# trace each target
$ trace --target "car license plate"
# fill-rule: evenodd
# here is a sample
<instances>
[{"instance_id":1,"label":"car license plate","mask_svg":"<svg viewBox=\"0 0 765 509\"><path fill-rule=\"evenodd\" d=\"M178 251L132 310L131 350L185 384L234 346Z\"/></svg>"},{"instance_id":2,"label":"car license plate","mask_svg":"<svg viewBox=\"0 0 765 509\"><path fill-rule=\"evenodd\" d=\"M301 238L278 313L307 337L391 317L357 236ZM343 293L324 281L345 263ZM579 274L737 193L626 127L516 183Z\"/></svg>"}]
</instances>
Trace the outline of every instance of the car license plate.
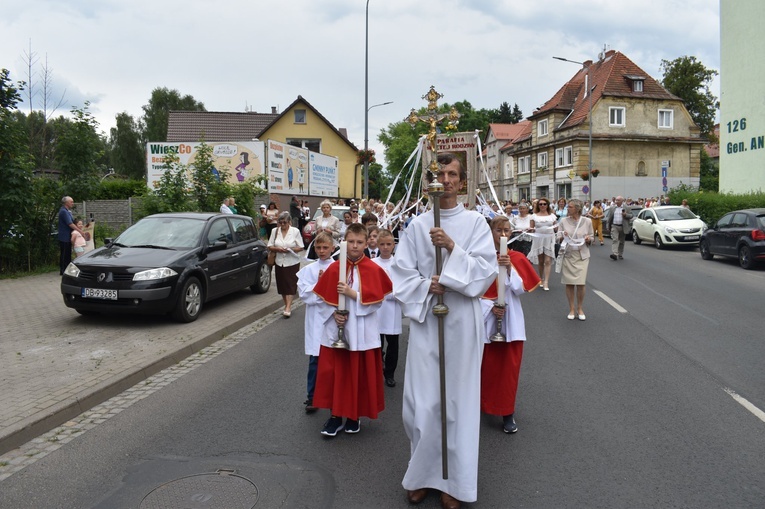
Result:
<instances>
[{"instance_id":1,"label":"car license plate","mask_svg":"<svg viewBox=\"0 0 765 509\"><path fill-rule=\"evenodd\" d=\"M82 288L81 296L84 298L88 298L108 300L118 300L118 290L97 289L87 288Z\"/></svg>"},{"instance_id":2,"label":"car license plate","mask_svg":"<svg viewBox=\"0 0 765 509\"><path fill-rule=\"evenodd\" d=\"M699 240L700 236L696 235L694 236L686 236L685 239L687 241L694 241Z\"/></svg>"}]
</instances>

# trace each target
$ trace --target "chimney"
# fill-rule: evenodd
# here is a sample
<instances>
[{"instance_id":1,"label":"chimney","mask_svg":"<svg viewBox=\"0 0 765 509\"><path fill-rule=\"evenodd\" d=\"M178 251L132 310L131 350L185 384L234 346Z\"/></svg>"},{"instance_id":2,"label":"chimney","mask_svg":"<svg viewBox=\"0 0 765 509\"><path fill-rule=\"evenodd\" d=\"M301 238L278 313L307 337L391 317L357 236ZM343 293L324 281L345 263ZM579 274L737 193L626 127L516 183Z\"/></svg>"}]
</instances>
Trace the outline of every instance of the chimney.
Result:
<instances>
[{"instance_id":1,"label":"chimney","mask_svg":"<svg viewBox=\"0 0 765 509\"><path fill-rule=\"evenodd\" d=\"M277 108L276 106L272 106L271 109L271 113L273 114L277 114L278 112L277 113Z\"/></svg>"},{"instance_id":2,"label":"chimney","mask_svg":"<svg viewBox=\"0 0 765 509\"><path fill-rule=\"evenodd\" d=\"M583 62L583 67L586 68L590 67L593 63L593 61L591 60L585 60L587 61Z\"/></svg>"}]
</instances>

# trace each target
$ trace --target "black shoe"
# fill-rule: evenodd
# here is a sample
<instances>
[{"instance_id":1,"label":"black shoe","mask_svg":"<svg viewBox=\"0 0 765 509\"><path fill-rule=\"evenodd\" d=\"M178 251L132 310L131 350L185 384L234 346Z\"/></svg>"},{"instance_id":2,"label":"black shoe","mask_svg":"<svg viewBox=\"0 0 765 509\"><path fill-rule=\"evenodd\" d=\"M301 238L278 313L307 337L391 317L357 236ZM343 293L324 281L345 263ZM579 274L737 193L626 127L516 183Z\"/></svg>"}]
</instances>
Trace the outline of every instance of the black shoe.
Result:
<instances>
[{"instance_id":1,"label":"black shoe","mask_svg":"<svg viewBox=\"0 0 765 509\"><path fill-rule=\"evenodd\" d=\"M345 432L349 434L354 434L359 432L360 430L360 420L358 420L346 419L345 426Z\"/></svg>"},{"instance_id":2,"label":"black shoe","mask_svg":"<svg viewBox=\"0 0 765 509\"><path fill-rule=\"evenodd\" d=\"M617 260L617 255L613 254L611 254L610 257L613 260Z\"/></svg>"},{"instance_id":3,"label":"black shoe","mask_svg":"<svg viewBox=\"0 0 765 509\"><path fill-rule=\"evenodd\" d=\"M309 414L317 411L317 407L313 406L312 401L312 399L308 399L304 402L305 408L305 412Z\"/></svg>"},{"instance_id":4,"label":"black shoe","mask_svg":"<svg viewBox=\"0 0 765 509\"><path fill-rule=\"evenodd\" d=\"M336 436L338 432L342 430L344 426L341 417L332 416L326 422L321 432L322 435L332 437Z\"/></svg>"},{"instance_id":5,"label":"black shoe","mask_svg":"<svg viewBox=\"0 0 765 509\"><path fill-rule=\"evenodd\" d=\"M394 387L396 386L396 382L394 378L392 377L388 377L390 378L385 378L385 384L389 387Z\"/></svg>"},{"instance_id":6,"label":"black shoe","mask_svg":"<svg viewBox=\"0 0 765 509\"><path fill-rule=\"evenodd\" d=\"M514 420L513 414L511 414L503 417L503 432L510 434L515 433L519 430Z\"/></svg>"},{"instance_id":7,"label":"black shoe","mask_svg":"<svg viewBox=\"0 0 765 509\"><path fill-rule=\"evenodd\" d=\"M625 258L621 255L619 255L618 258L619 260L623 260Z\"/></svg>"}]
</instances>

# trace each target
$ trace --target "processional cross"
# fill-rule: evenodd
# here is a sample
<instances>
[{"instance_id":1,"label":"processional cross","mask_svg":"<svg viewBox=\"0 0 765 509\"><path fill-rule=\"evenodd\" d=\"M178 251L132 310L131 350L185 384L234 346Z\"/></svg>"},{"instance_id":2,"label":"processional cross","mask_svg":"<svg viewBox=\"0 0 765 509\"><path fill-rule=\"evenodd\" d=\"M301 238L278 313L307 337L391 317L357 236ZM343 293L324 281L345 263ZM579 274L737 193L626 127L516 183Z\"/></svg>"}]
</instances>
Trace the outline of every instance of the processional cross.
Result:
<instances>
[{"instance_id":1,"label":"processional cross","mask_svg":"<svg viewBox=\"0 0 765 509\"><path fill-rule=\"evenodd\" d=\"M428 186L428 195L432 199L434 218L434 227L440 228L440 199L444 191L444 186L438 180L438 173L442 165L437 160L437 151L436 142L438 131L438 125L448 119L444 127L447 134L452 134L457 128L457 124L460 116L454 106L448 114L439 114L437 102L444 95L439 93L431 86L429 92L421 98L428 100L427 116L418 116L413 108L406 120L414 128L418 122L424 122L428 124L429 130L426 136L427 148L431 153L431 161L428 168L422 170L431 172L430 182ZM447 306L444 302L443 295L437 295L437 302L432 311L437 318L438 326L439 362L441 408L441 420L442 474L443 479L448 479L448 458L447 435L445 354L444 327L445 318L449 311ZM441 248L435 247L436 275L440 276L443 262Z\"/></svg>"}]
</instances>

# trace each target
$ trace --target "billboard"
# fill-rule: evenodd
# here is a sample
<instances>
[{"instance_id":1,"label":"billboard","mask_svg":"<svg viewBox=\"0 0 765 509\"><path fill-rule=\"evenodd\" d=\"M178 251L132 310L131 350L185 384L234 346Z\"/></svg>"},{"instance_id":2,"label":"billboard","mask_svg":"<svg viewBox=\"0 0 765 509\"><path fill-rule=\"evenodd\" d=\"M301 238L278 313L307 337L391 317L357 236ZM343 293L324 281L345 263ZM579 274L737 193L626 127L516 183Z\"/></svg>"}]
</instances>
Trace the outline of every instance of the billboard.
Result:
<instances>
[{"instance_id":1,"label":"billboard","mask_svg":"<svg viewBox=\"0 0 765 509\"><path fill-rule=\"evenodd\" d=\"M252 181L257 177L265 174L265 143L258 141L214 142L205 143L213 149L213 173L220 178L223 174L227 174L226 182L233 183ZM180 163L189 166L193 164L200 142L182 142L168 143L150 142L146 144L147 164L147 184L150 188L154 188L164 172L168 154L177 154Z\"/></svg>"},{"instance_id":2,"label":"billboard","mask_svg":"<svg viewBox=\"0 0 765 509\"><path fill-rule=\"evenodd\" d=\"M273 193L283 193L306 194L309 179L308 170L308 150L297 147L281 142L273 140L267 140L268 173L268 192Z\"/></svg>"},{"instance_id":3,"label":"billboard","mask_svg":"<svg viewBox=\"0 0 765 509\"><path fill-rule=\"evenodd\" d=\"M338 180L339 174L337 158L318 153L310 152L309 157L310 162L309 169L309 194L312 196L317 196L334 197L338 196Z\"/></svg>"}]
</instances>

